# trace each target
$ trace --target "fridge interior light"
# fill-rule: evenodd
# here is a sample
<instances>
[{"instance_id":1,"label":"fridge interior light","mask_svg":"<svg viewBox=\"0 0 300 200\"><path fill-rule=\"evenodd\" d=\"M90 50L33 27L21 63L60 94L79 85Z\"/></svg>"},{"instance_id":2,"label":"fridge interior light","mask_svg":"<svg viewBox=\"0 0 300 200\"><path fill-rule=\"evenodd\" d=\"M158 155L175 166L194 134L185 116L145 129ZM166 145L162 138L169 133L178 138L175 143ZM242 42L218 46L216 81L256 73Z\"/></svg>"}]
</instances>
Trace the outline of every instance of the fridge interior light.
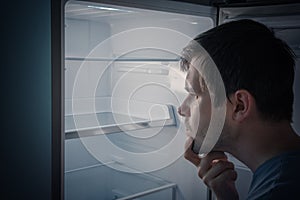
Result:
<instances>
[{"instance_id":1,"label":"fridge interior light","mask_svg":"<svg viewBox=\"0 0 300 200\"><path fill-rule=\"evenodd\" d=\"M115 11L132 12L128 10L123 10L116 8L109 7L97 6L90 6L92 5L88 6L88 8L93 8L102 10Z\"/></svg>"}]
</instances>

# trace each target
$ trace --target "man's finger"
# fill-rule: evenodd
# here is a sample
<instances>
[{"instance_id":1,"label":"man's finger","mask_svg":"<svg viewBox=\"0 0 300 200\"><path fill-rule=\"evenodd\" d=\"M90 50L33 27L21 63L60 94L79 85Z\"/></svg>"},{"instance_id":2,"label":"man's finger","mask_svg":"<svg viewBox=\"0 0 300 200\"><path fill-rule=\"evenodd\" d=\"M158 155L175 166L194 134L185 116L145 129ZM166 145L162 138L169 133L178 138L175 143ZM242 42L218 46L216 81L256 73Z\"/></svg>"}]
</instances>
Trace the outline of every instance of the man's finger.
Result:
<instances>
[{"instance_id":1,"label":"man's finger","mask_svg":"<svg viewBox=\"0 0 300 200\"><path fill-rule=\"evenodd\" d=\"M198 170L198 174L200 178L203 178L208 171L210 169L214 162L216 162L218 160L227 160L227 157L224 152L214 151L209 153L205 156L206 157L201 158L201 162L199 163Z\"/></svg>"},{"instance_id":2,"label":"man's finger","mask_svg":"<svg viewBox=\"0 0 300 200\"><path fill-rule=\"evenodd\" d=\"M188 137L185 143L185 151L184 155L185 159L189 160L191 162L196 166L198 166L200 164L200 160L201 160L198 155L199 154L196 154L192 151L193 139L192 137Z\"/></svg>"},{"instance_id":3,"label":"man's finger","mask_svg":"<svg viewBox=\"0 0 300 200\"><path fill-rule=\"evenodd\" d=\"M210 169L208 171L203 177L203 181L208 185L209 182L221 174L225 171L230 169L230 170L234 169L234 166L232 162L220 160L218 162L214 163Z\"/></svg>"}]
</instances>

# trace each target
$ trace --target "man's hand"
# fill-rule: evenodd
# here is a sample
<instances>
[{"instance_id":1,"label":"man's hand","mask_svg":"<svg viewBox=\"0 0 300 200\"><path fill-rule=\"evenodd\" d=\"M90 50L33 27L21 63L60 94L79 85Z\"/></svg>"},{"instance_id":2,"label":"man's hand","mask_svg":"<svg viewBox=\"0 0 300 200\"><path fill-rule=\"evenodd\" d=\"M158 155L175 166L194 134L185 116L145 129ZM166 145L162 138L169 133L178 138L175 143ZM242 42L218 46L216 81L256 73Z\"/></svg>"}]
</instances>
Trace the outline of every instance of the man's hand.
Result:
<instances>
[{"instance_id":1,"label":"man's hand","mask_svg":"<svg viewBox=\"0 0 300 200\"><path fill-rule=\"evenodd\" d=\"M218 200L232 200L239 199L237 191L235 187L235 181L237 178L237 174L234 168L233 163L227 160L227 156L222 152L213 151L206 155L205 157L201 158L196 154L192 150L191 145L192 147L193 138L189 137L186 142L185 147L185 153L184 157L195 165L198 169L198 175L204 182L215 194Z\"/></svg>"}]
</instances>

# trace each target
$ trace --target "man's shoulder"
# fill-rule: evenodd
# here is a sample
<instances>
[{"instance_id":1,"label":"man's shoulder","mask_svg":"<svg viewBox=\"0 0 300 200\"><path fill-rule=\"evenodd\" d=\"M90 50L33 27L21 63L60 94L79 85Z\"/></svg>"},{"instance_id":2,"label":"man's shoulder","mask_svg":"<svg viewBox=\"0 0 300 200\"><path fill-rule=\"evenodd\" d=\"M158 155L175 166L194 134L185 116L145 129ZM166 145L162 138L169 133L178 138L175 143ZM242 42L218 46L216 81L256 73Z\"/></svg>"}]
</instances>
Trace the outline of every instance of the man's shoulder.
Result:
<instances>
[{"instance_id":1,"label":"man's shoulder","mask_svg":"<svg viewBox=\"0 0 300 200\"><path fill-rule=\"evenodd\" d=\"M284 153L273 158L267 161L260 166L254 174L252 182L250 187L248 199L284 199L292 194L297 195L299 193L297 189L299 186L300 175L299 171L300 167L300 151L290 152Z\"/></svg>"},{"instance_id":2,"label":"man's shoulder","mask_svg":"<svg viewBox=\"0 0 300 200\"><path fill-rule=\"evenodd\" d=\"M292 183L299 180L300 175L299 171L300 167L300 151L293 151L291 152L287 152L280 155L276 156L263 164L260 168L255 174L257 179L263 179L262 181L266 183L270 182L270 185L272 181L272 185L276 186L276 184L282 185L280 183L284 182L288 183ZM270 180L268 181L265 180Z\"/></svg>"}]
</instances>

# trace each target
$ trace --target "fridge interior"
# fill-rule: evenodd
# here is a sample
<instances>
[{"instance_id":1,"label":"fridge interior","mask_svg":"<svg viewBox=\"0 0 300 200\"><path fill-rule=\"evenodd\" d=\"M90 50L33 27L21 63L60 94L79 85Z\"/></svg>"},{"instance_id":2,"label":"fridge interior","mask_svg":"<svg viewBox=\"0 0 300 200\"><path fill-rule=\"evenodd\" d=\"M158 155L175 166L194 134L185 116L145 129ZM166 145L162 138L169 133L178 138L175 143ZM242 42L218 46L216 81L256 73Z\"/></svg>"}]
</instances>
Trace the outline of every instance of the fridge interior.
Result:
<instances>
[{"instance_id":1,"label":"fridge interior","mask_svg":"<svg viewBox=\"0 0 300 200\"><path fill-rule=\"evenodd\" d=\"M189 15L175 12L183 4L176 4L175 10L162 11L88 2L70 1L65 6L65 180L65 199L181 199L206 198L206 188L196 176L196 169L189 163L182 158L185 139L183 128L182 119L177 116L177 108L185 98L184 83L185 74L179 70L179 59L182 48L196 35L214 26L216 13L210 7L198 6L193 8L197 14Z\"/></svg>"}]
</instances>

